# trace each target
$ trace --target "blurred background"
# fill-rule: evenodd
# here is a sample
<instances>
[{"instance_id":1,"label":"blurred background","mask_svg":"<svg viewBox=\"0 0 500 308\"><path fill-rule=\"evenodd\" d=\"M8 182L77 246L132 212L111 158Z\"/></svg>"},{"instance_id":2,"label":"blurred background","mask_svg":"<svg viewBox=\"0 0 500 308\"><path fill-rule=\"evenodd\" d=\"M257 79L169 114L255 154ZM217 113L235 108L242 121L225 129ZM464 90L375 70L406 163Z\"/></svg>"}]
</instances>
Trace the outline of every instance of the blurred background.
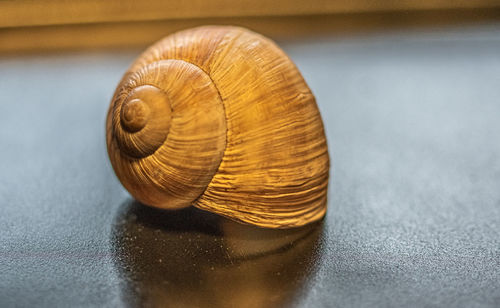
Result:
<instances>
[{"instance_id":1,"label":"blurred background","mask_svg":"<svg viewBox=\"0 0 500 308\"><path fill-rule=\"evenodd\" d=\"M500 1L490 0L229 0L141 1L121 0L0 0L0 307L430 307L500 307ZM243 26L272 38L295 62L315 96L322 115L331 158L327 214L322 222L293 230L271 230L242 225L203 211L189 209L172 213L149 208L132 199L117 180L107 157L105 138L105 116L114 91L127 66L151 43L178 30L205 24L227 24Z\"/></svg>"},{"instance_id":2,"label":"blurred background","mask_svg":"<svg viewBox=\"0 0 500 308\"><path fill-rule=\"evenodd\" d=\"M404 0L400 1L390 0L277 0L273 1L261 0L211 0L165 1L157 0L135 1L130 0L118 1L80 0L73 1L57 0L17 0L15 1L0 1L0 52L41 51L52 50L112 47L143 47L174 31L199 25L214 24L230 24L244 26L274 38L299 38L319 36L323 34L349 34L412 27L431 27L492 21L497 19L499 15L500 0L478 0L474 1L460 0L426 0L418 1Z\"/></svg>"}]
</instances>

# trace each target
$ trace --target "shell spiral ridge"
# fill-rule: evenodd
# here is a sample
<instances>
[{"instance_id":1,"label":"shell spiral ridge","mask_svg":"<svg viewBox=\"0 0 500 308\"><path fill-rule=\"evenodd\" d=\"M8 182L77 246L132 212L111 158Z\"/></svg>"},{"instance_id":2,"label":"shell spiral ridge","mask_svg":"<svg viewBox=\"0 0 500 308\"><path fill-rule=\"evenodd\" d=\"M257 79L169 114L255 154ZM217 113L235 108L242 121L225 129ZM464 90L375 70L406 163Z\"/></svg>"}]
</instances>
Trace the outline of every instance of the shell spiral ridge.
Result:
<instances>
[{"instance_id":1,"label":"shell spiral ridge","mask_svg":"<svg viewBox=\"0 0 500 308\"><path fill-rule=\"evenodd\" d=\"M186 207L203 192L215 173L220 163L225 146L226 124L220 97L209 77L201 70L188 62L177 60L162 60L150 64L131 75L118 89L108 115L108 151L115 171L124 186L141 202L171 209ZM128 114L131 118L127 120L127 112L131 103L133 110Z\"/></svg>"},{"instance_id":2,"label":"shell spiral ridge","mask_svg":"<svg viewBox=\"0 0 500 308\"><path fill-rule=\"evenodd\" d=\"M283 51L267 38L242 28L221 26L206 26L182 31L169 36L150 47L132 64L120 83L110 107L108 117L108 151L115 171L125 187L141 202L163 208L178 208L191 205L246 223L273 228L284 228L300 226L319 219L325 215L329 168L329 155L322 121L313 95L296 67Z\"/></svg>"}]
</instances>

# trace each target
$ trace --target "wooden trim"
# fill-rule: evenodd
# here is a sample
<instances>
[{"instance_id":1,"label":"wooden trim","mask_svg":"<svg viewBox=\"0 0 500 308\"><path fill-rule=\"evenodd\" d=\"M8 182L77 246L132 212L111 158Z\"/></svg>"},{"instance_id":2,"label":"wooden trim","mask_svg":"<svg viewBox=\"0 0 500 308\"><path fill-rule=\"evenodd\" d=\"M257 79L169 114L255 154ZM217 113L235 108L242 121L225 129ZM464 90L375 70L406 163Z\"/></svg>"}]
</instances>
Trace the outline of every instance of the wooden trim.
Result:
<instances>
[{"instance_id":1,"label":"wooden trim","mask_svg":"<svg viewBox=\"0 0 500 308\"><path fill-rule=\"evenodd\" d=\"M458 24L482 23L492 21L498 21L500 9L488 9L486 10L459 10L438 12L434 11L398 13L378 13L356 14L322 15L291 17L219 18L159 21L92 24L57 26L48 26L9 28L0 29L0 53L37 52L55 50L75 50L99 48L110 48L133 47L142 48L173 32L183 29L207 24L238 25L257 31L275 39L307 39L315 36L326 35L340 36L384 30L394 31L403 28L425 28Z\"/></svg>"},{"instance_id":2,"label":"wooden trim","mask_svg":"<svg viewBox=\"0 0 500 308\"><path fill-rule=\"evenodd\" d=\"M17 0L0 1L0 28L11 27L40 26L68 24L143 21L190 19L194 18L275 16L352 13L390 11L437 10L450 9L471 9L500 7L500 0L450 0L393 0L338 0L334 1L324 0L199 0L173 1L151 0L136 1L128 0Z\"/></svg>"}]
</instances>

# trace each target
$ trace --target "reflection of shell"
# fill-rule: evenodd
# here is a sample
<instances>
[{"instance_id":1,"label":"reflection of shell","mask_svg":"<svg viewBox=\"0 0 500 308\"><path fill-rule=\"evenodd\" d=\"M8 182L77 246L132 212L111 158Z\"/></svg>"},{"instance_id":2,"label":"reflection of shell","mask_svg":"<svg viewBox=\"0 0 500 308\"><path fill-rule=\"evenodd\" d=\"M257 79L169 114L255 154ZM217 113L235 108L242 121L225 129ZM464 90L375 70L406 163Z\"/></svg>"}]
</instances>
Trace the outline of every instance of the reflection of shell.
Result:
<instances>
[{"instance_id":1,"label":"reflection of shell","mask_svg":"<svg viewBox=\"0 0 500 308\"><path fill-rule=\"evenodd\" d=\"M142 206L137 202L125 204L117 217L113 230L114 260L119 274L124 282L122 295L131 306L152 307L275 307L290 306L303 289L307 289L308 278L313 275L321 261L323 228L322 222L314 223L298 228L282 230L258 228L254 226L240 224L219 216L192 208L185 209L171 213Z\"/></svg>"},{"instance_id":2,"label":"reflection of shell","mask_svg":"<svg viewBox=\"0 0 500 308\"><path fill-rule=\"evenodd\" d=\"M261 226L280 228L298 226L320 219L325 213L329 163L327 147L321 118L313 96L295 65L272 41L242 28L211 26L183 31L167 37L150 48L138 58L125 75L117 89L108 113L107 126L108 153L115 171L121 182L134 197L145 204L168 209L182 208L191 205L240 221Z\"/></svg>"}]
</instances>

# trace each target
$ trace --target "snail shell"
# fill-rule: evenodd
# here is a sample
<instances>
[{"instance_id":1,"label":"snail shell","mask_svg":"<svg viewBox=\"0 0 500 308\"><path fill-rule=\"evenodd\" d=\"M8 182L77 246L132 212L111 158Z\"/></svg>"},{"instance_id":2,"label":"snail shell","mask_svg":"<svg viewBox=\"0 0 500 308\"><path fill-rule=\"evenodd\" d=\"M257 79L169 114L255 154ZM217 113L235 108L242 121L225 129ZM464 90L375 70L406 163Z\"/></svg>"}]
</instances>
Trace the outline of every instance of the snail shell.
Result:
<instances>
[{"instance_id":1,"label":"snail shell","mask_svg":"<svg viewBox=\"0 0 500 308\"><path fill-rule=\"evenodd\" d=\"M234 220L264 227L277 228L297 227L320 219L325 215L329 165L328 150L322 121L313 95L296 67L283 51L269 39L243 28L224 26L206 26L178 32L167 37L150 47L131 65L118 86L109 108L106 127L108 153L115 172L123 185L136 199L145 204L166 209L176 209L193 206L222 215Z\"/></svg>"}]
</instances>

